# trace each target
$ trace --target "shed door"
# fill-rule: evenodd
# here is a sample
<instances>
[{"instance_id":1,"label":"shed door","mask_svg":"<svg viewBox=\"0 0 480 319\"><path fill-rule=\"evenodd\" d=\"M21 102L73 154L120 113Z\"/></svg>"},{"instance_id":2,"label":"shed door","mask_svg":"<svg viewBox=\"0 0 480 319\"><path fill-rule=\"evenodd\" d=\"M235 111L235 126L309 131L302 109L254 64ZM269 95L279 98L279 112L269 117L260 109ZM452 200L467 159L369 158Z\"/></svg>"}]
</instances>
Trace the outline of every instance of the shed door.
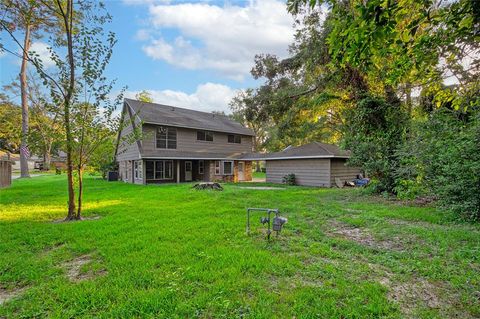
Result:
<instances>
[{"instance_id":1,"label":"shed door","mask_svg":"<svg viewBox=\"0 0 480 319\"><path fill-rule=\"evenodd\" d=\"M190 161L185 161L185 181L192 181L192 162Z\"/></svg>"}]
</instances>

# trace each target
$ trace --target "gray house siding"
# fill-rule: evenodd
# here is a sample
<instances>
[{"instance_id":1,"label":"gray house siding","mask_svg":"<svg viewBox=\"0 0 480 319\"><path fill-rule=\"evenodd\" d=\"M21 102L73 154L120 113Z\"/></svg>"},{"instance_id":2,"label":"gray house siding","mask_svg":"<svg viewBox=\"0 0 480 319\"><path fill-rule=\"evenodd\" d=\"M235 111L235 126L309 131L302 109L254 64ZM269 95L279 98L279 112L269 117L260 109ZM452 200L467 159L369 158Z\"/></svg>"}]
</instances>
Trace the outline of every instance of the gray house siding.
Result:
<instances>
[{"instance_id":1,"label":"gray house siding","mask_svg":"<svg viewBox=\"0 0 480 319\"><path fill-rule=\"evenodd\" d=\"M138 142L132 141L133 134L132 134L134 130L133 125L139 126L140 124L138 120L132 122L131 112L129 112L128 107L124 107L122 118L122 125L124 126L119 136L118 144L116 154L116 158L118 162L127 160L140 159L140 152Z\"/></svg>"},{"instance_id":2,"label":"gray house siding","mask_svg":"<svg viewBox=\"0 0 480 319\"><path fill-rule=\"evenodd\" d=\"M343 181L350 181L356 179L359 174L361 173L361 169L356 167L352 167L346 166L346 159L338 159L336 158L331 160L331 184L335 186L335 178L339 178Z\"/></svg>"},{"instance_id":3,"label":"gray house siding","mask_svg":"<svg viewBox=\"0 0 480 319\"><path fill-rule=\"evenodd\" d=\"M132 161L120 161L119 164L119 179L125 182L130 182L130 184L133 180L132 169Z\"/></svg>"},{"instance_id":4,"label":"gray house siding","mask_svg":"<svg viewBox=\"0 0 480 319\"><path fill-rule=\"evenodd\" d=\"M197 129L177 128L177 149L156 149L156 125L144 124L143 127L142 156L155 157L161 157L171 153L174 157L176 151L202 152L209 153L234 153L232 152L244 153L251 152L253 147L253 140L252 136L243 135L240 144L232 143L228 143L228 133L214 132L213 142L201 141L197 141Z\"/></svg>"},{"instance_id":5,"label":"gray house siding","mask_svg":"<svg viewBox=\"0 0 480 319\"><path fill-rule=\"evenodd\" d=\"M290 160L266 160L266 182L275 183L281 183L284 176L291 173L295 174L297 185L329 187L331 186L330 177L330 159L294 159Z\"/></svg>"}]
</instances>

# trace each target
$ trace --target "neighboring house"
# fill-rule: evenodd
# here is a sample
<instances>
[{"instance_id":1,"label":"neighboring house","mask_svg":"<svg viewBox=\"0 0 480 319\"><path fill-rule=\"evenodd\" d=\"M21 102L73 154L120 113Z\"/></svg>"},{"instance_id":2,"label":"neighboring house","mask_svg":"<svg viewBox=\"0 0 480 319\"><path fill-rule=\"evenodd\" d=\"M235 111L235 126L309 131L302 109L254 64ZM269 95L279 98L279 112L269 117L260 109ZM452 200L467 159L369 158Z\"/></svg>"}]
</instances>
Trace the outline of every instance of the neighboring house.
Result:
<instances>
[{"instance_id":1,"label":"neighboring house","mask_svg":"<svg viewBox=\"0 0 480 319\"><path fill-rule=\"evenodd\" d=\"M10 153L9 155L10 159L12 162L12 167L11 167L13 171L19 171L20 169L20 154L18 153ZM31 156L33 157L27 159L27 161L28 169L31 170L35 169L35 164L38 159L34 156ZM1 151L0 152L0 158L7 158L7 152Z\"/></svg>"},{"instance_id":2,"label":"neighboring house","mask_svg":"<svg viewBox=\"0 0 480 319\"><path fill-rule=\"evenodd\" d=\"M280 152L265 154L254 154L244 157L250 160L265 160L266 164L266 181L273 183L282 183L283 177L289 174L295 174L297 185L328 187L335 186L335 177L343 181L350 181L356 178L362 171L358 168L346 166L346 162L350 155L350 151L342 151L335 145L314 142L297 147L289 147Z\"/></svg>"},{"instance_id":3,"label":"neighboring house","mask_svg":"<svg viewBox=\"0 0 480 319\"><path fill-rule=\"evenodd\" d=\"M152 103L147 103L130 99L125 99L122 114L121 124L122 129L119 133L115 155L119 166L119 179L135 184L186 182L193 181L243 181L251 180L251 161L242 160L242 155L252 152L254 133L249 129L223 115L209 113Z\"/></svg>"}]
</instances>

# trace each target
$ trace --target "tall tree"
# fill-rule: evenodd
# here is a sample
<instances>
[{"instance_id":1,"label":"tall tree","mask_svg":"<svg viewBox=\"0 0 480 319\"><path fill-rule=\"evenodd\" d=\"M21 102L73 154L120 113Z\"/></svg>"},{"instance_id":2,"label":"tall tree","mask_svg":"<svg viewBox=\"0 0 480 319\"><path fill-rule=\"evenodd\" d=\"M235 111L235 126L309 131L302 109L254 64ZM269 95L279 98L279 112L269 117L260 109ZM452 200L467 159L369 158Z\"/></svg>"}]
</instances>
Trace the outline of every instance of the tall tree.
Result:
<instances>
[{"instance_id":1,"label":"tall tree","mask_svg":"<svg viewBox=\"0 0 480 319\"><path fill-rule=\"evenodd\" d=\"M21 133L18 129L18 123L21 122L21 108L17 105L10 101L6 95L0 92L0 123L2 123L0 126L0 150L5 150L11 153L15 153L19 151L21 140Z\"/></svg>"},{"instance_id":2,"label":"tall tree","mask_svg":"<svg viewBox=\"0 0 480 319\"><path fill-rule=\"evenodd\" d=\"M83 194L83 182L82 178L83 170L91 150L89 144L102 143L102 134L93 132L102 128L98 125L104 121L110 119L120 98L111 103L109 95L114 83L107 81L104 73L112 54L112 50L116 41L113 33L105 33L103 25L111 21L111 17L106 10L103 2L91 1L57 0L40 0L41 5L56 19L56 23L59 27L59 31L50 37L50 58L56 66L53 70L46 70L39 56L27 56L28 60L35 66L38 73L43 80L43 84L48 87L53 105L57 106L56 111L61 116L65 139L64 143L67 156L67 164L68 212L65 220L76 220L81 219L81 214ZM75 172L79 173L79 195L76 199L74 175ZM9 32L12 38L16 39L13 33Z\"/></svg>"},{"instance_id":3,"label":"tall tree","mask_svg":"<svg viewBox=\"0 0 480 319\"><path fill-rule=\"evenodd\" d=\"M4 13L1 22L2 27L10 33L17 31L23 32L23 40L19 40L15 37L13 38L21 49L21 65L19 77L21 92L22 122L20 156L21 177L29 177L29 172L27 160L29 155L28 146L29 120L28 93L27 67L29 60L32 38L41 36L41 32L53 26L52 16L51 16L41 2L33 0L1 0L0 5L0 11ZM17 52L9 51L15 54Z\"/></svg>"},{"instance_id":4,"label":"tall tree","mask_svg":"<svg viewBox=\"0 0 480 319\"><path fill-rule=\"evenodd\" d=\"M478 78L480 71L480 36L478 31L480 23L480 2L476 0L443 1L439 0L401 0L395 1L373 0L368 1L358 0L344 1L322 0L288 0L288 10L294 14L302 12L307 8L311 10L323 10L329 8L332 21L332 30L327 39L332 58L332 63L342 66L353 66L368 75L373 87L380 83L397 91L402 96L409 109L412 105L412 89L418 87L429 90L438 95L448 94L441 84L445 78L454 79L460 85L458 98L471 89L469 83Z\"/></svg>"},{"instance_id":5,"label":"tall tree","mask_svg":"<svg viewBox=\"0 0 480 319\"><path fill-rule=\"evenodd\" d=\"M266 130L266 123L268 120L267 114L256 98L254 89L249 89L239 92L230 103L230 107L233 111L233 118L240 123L252 129L255 134L253 147L255 152L259 152L264 150L264 144L266 140L267 131Z\"/></svg>"},{"instance_id":6,"label":"tall tree","mask_svg":"<svg viewBox=\"0 0 480 319\"><path fill-rule=\"evenodd\" d=\"M57 107L52 103L36 72L28 72L28 83L27 94L30 107L29 113L30 123L30 131L28 137L28 143L30 151L43 156L43 170L49 170L51 161L52 149L56 145L57 151L63 140L63 129L61 123L61 116L57 111ZM10 92L15 96L20 96L20 85L15 80L12 84L4 86L5 90Z\"/></svg>"},{"instance_id":7,"label":"tall tree","mask_svg":"<svg viewBox=\"0 0 480 319\"><path fill-rule=\"evenodd\" d=\"M140 101L145 102L152 103L153 101L153 99L151 95L148 91L144 90L141 91L135 95L135 98Z\"/></svg>"}]
</instances>

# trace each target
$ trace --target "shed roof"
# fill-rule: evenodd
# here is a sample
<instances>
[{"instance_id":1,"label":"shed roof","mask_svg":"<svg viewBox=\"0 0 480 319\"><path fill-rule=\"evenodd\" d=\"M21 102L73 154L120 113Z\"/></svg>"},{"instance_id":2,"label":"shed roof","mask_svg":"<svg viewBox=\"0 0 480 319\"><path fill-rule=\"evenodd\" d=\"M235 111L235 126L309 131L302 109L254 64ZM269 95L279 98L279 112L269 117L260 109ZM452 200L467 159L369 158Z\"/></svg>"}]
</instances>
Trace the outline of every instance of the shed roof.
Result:
<instances>
[{"instance_id":1,"label":"shed roof","mask_svg":"<svg viewBox=\"0 0 480 319\"><path fill-rule=\"evenodd\" d=\"M261 154L257 153L247 154L243 155L242 159L255 160L270 160L293 159L323 158L350 158L350 151L341 150L337 145L315 142L311 143L296 147L288 147L282 151L278 152Z\"/></svg>"},{"instance_id":2,"label":"shed roof","mask_svg":"<svg viewBox=\"0 0 480 319\"><path fill-rule=\"evenodd\" d=\"M232 120L226 116L171 106L161 104L144 102L131 99L125 99L125 102L131 107L134 112L144 123L151 124L163 125L215 131L245 135L254 136L253 131Z\"/></svg>"}]
</instances>

